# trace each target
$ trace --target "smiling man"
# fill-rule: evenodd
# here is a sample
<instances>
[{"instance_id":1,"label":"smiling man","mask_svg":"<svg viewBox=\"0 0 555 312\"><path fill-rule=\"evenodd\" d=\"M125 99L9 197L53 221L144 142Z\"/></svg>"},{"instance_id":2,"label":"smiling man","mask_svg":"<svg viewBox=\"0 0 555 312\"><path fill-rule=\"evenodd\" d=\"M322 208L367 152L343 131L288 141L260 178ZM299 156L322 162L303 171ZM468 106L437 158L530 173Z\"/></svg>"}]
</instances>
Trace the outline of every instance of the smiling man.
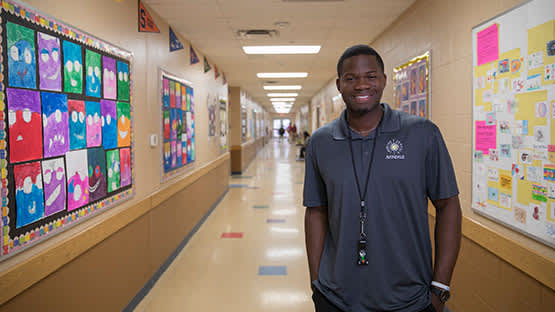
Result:
<instances>
[{"instance_id":1,"label":"smiling man","mask_svg":"<svg viewBox=\"0 0 555 312\"><path fill-rule=\"evenodd\" d=\"M306 244L315 311L396 311L400 312L441 311L449 296L449 285L459 250L461 231L461 214L456 181L450 157L438 127L428 120L390 109L388 105L380 102L386 83L383 61L376 51L365 45L357 45L345 50L337 65L338 77L336 84L347 106L340 118L315 131L307 146L303 204L307 207L305 217ZM432 252L428 221L428 198L436 208L435 245L435 262L432 267Z\"/></svg>"}]
</instances>

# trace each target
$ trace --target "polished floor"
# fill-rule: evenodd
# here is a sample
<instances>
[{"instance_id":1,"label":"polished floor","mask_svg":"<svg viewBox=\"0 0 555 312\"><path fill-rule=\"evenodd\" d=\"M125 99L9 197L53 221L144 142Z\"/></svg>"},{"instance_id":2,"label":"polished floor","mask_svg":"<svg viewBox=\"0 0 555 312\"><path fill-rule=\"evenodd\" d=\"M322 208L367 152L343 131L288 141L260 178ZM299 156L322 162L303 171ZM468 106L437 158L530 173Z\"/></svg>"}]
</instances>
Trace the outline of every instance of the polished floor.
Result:
<instances>
[{"instance_id":1,"label":"polished floor","mask_svg":"<svg viewBox=\"0 0 555 312\"><path fill-rule=\"evenodd\" d=\"M304 209L302 205L302 193L304 173L304 163L295 159L299 148L286 142L275 139L264 147L242 175L229 177L230 190L151 290L136 308L136 312L165 311L313 311L304 240Z\"/></svg>"}]
</instances>

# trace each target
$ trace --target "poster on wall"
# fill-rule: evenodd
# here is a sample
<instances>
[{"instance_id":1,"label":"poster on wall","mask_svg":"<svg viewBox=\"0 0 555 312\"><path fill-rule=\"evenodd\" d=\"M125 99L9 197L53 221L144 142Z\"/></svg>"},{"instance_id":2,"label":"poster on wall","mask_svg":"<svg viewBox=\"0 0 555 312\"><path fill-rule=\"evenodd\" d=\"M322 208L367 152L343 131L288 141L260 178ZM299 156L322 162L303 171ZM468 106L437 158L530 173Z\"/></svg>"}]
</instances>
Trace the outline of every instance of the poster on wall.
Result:
<instances>
[{"instance_id":1,"label":"poster on wall","mask_svg":"<svg viewBox=\"0 0 555 312\"><path fill-rule=\"evenodd\" d=\"M247 114L246 107L242 106L241 109L241 135L242 141L243 143L247 141Z\"/></svg>"},{"instance_id":2,"label":"poster on wall","mask_svg":"<svg viewBox=\"0 0 555 312\"><path fill-rule=\"evenodd\" d=\"M162 139L161 149L162 159L161 164L162 182L166 181L170 178L180 173L192 164L196 159L195 138L194 90L191 83L160 68L159 72L161 117L162 123L161 135Z\"/></svg>"},{"instance_id":3,"label":"poster on wall","mask_svg":"<svg viewBox=\"0 0 555 312\"><path fill-rule=\"evenodd\" d=\"M208 95L207 97L208 119L208 137L209 143L211 138L212 137L216 136L216 113L218 97L216 96L212 96Z\"/></svg>"},{"instance_id":4,"label":"poster on wall","mask_svg":"<svg viewBox=\"0 0 555 312\"><path fill-rule=\"evenodd\" d=\"M219 98L219 113L220 129L219 133L220 137L220 148L222 152L227 150L227 99L223 98Z\"/></svg>"},{"instance_id":5,"label":"poster on wall","mask_svg":"<svg viewBox=\"0 0 555 312\"><path fill-rule=\"evenodd\" d=\"M395 109L403 111L409 114L430 119L431 106L430 99L430 51L427 52L419 56L413 58L407 62L394 68L394 105L392 105Z\"/></svg>"},{"instance_id":6,"label":"poster on wall","mask_svg":"<svg viewBox=\"0 0 555 312\"><path fill-rule=\"evenodd\" d=\"M555 55L549 48L549 43L555 39L555 2L547 0L535 0L524 4L474 28L472 32L473 54L473 94L472 207L474 211L555 248L555 81L553 74Z\"/></svg>"},{"instance_id":7,"label":"poster on wall","mask_svg":"<svg viewBox=\"0 0 555 312\"><path fill-rule=\"evenodd\" d=\"M0 261L10 256L67 229L132 197L134 193L132 139L133 129L132 54L16 1L2 1L0 17L2 72L0 76L0 106L2 110L0 126L0 157L2 209L0 244Z\"/></svg>"}]
</instances>

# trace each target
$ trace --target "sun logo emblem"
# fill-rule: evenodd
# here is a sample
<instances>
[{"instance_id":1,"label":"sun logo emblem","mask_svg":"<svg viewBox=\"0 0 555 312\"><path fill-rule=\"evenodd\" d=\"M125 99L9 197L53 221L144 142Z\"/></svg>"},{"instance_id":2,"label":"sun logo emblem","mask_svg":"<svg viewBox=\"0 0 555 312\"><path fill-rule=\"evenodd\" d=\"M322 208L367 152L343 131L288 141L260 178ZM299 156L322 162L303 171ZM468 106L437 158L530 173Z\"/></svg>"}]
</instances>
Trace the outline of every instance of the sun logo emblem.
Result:
<instances>
[{"instance_id":1,"label":"sun logo emblem","mask_svg":"<svg viewBox=\"0 0 555 312\"><path fill-rule=\"evenodd\" d=\"M399 154L401 153L403 149L403 145L402 142L397 139L390 139L386 146L386 149L389 154Z\"/></svg>"}]
</instances>

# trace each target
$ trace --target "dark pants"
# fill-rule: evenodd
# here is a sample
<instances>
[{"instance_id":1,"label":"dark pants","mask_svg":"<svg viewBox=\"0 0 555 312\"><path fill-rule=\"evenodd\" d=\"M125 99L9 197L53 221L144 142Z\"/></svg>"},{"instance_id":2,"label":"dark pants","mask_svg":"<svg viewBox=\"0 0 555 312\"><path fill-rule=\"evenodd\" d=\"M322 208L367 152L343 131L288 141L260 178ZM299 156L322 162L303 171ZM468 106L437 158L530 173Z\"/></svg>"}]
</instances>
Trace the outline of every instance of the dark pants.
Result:
<instances>
[{"instance_id":1,"label":"dark pants","mask_svg":"<svg viewBox=\"0 0 555 312\"><path fill-rule=\"evenodd\" d=\"M343 312L326 298L324 296L321 292L316 289L315 289L312 296L312 299L314 303L315 307L315 312ZM433 306L431 305L429 306L420 312L436 312Z\"/></svg>"}]
</instances>

